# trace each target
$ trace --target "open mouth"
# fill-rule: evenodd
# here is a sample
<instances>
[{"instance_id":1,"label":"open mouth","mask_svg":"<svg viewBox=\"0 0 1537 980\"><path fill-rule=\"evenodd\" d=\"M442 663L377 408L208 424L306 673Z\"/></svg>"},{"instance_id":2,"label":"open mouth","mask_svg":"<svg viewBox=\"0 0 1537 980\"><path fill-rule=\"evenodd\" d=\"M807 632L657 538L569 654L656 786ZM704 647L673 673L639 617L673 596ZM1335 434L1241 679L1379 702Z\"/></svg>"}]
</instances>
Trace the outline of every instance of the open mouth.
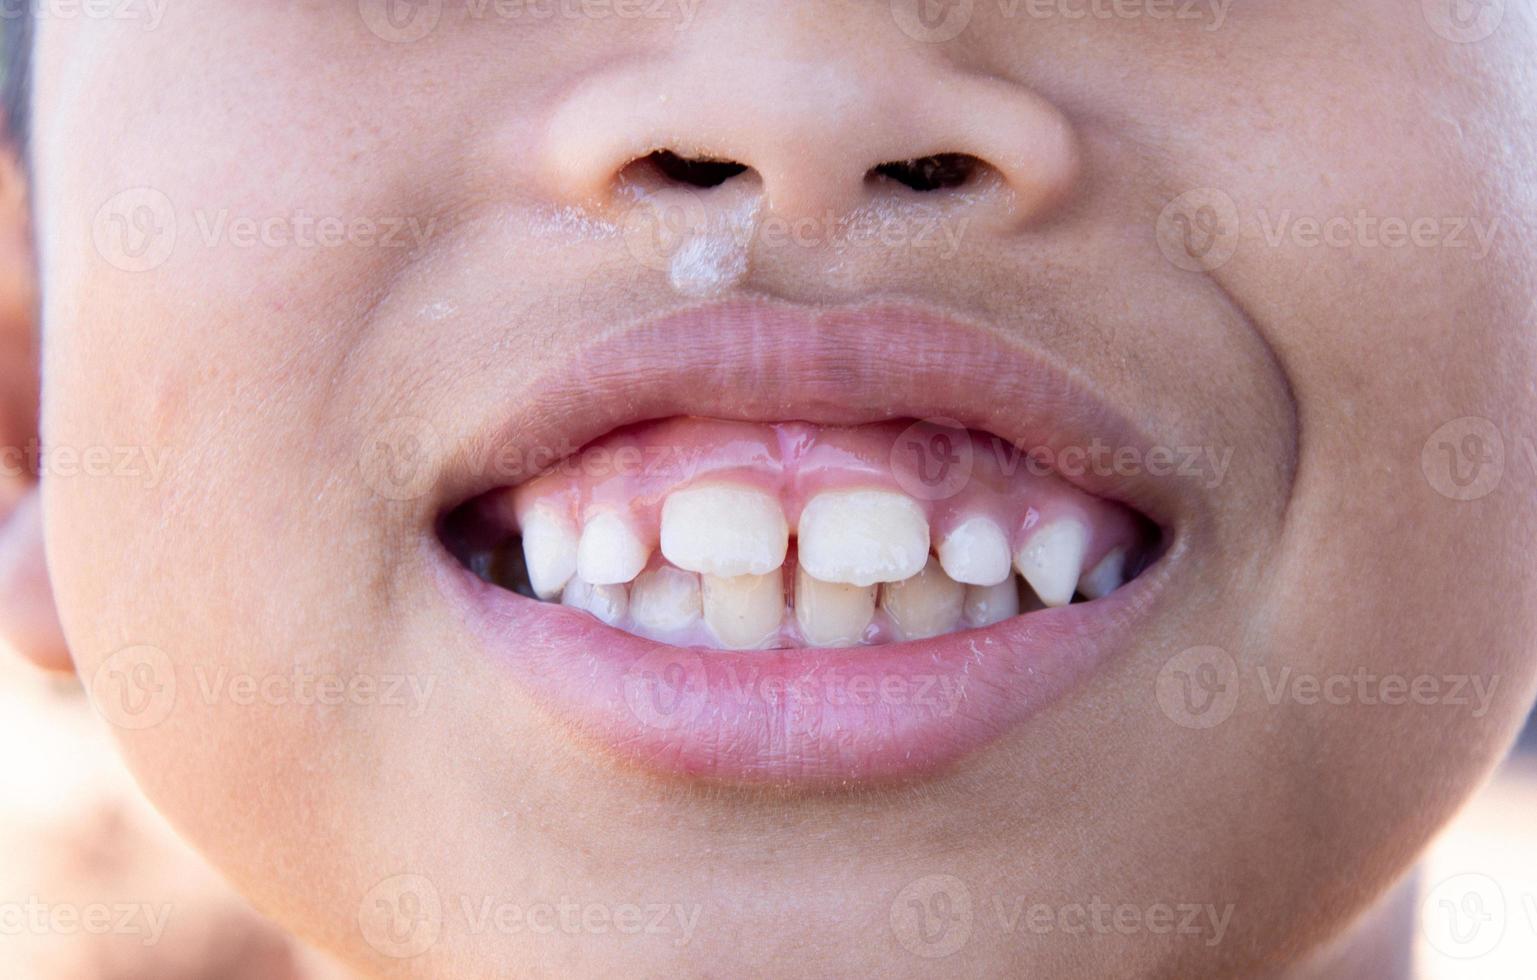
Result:
<instances>
[{"instance_id":1,"label":"open mouth","mask_svg":"<svg viewBox=\"0 0 1537 980\"><path fill-rule=\"evenodd\" d=\"M1088 495L1052 472L1049 466L1001 437L942 421L899 420L851 426L671 418L632 425L602 437L533 480L483 495L453 513L445 525L452 552L482 580L527 597L580 609L613 628L677 646L732 650L878 645L923 639L991 625L1023 613L1106 597L1133 578L1155 552L1157 529L1129 508Z\"/></svg>"},{"instance_id":2,"label":"open mouth","mask_svg":"<svg viewBox=\"0 0 1537 980\"><path fill-rule=\"evenodd\" d=\"M980 327L904 306L831 309L736 303L709 305L614 330L522 392L486 430L464 437L504 464L491 473L462 458L441 479L434 528L439 584L474 644L505 666L511 682L562 724L607 752L654 772L716 781L822 785L925 776L996 740L1071 690L1132 641L1185 549L1182 530L1203 508L1199 496L1136 465L1156 443L1067 370Z\"/></svg>"}]
</instances>

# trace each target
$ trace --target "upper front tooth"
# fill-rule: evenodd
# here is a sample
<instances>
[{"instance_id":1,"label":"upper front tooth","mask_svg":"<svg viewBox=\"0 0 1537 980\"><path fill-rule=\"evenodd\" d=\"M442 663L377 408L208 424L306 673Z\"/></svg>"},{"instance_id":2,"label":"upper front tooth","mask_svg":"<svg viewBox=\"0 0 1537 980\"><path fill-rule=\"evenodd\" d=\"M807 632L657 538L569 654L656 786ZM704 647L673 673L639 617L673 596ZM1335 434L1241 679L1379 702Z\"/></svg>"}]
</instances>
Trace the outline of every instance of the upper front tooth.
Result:
<instances>
[{"instance_id":1,"label":"upper front tooth","mask_svg":"<svg viewBox=\"0 0 1537 980\"><path fill-rule=\"evenodd\" d=\"M1047 607L1064 606L1070 602L1078 581L1088 544L1088 528L1076 519L1064 518L1044 526L1034 532L1021 547L1015 559L1016 568Z\"/></svg>"},{"instance_id":2,"label":"upper front tooth","mask_svg":"<svg viewBox=\"0 0 1537 980\"><path fill-rule=\"evenodd\" d=\"M761 647L779 631L784 610L783 575L780 569L761 575L747 575L725 578L708 575L701 576L703 617L722 646L734 649L751 649Z\"/></svg>"},{"instance_id":3,"label":"upper front tooth","mask_svg":"<svg viewBox=\"0 0 1537 980\"><path fill-rule=\"evenodd\" d=\"M587 520L579 541L577 553L577 574L586 581L595 585L618 584L630 581L643 570L650 556L650 550L627 521L616 512L606 511L597 514Z\"/></svg>"},{"instance_id":4,"label":"upper front tooth","mask_svg":"<svg viewBox=\"0 0 1537 980\"><path fill-rule=\"evenodd\" d=\"M952 528L938 546L938 556L945 571L952 579L965 584L983 586L997 585L1009 579L1012 573L1009 545L1006 536L996 523L984 517L973 517Z\"/></svg>"},{"instance_id":5,"label":"upper front tooth","mask_svg":"<svg viewBox=\"0 0 1537 980\"><path fill-rule=\"evenodd\" d=\"M660 534L660 549L669 562L683 569L723 577L764 574L783 565L787 551L788 525L776 496L753 488L710 483L670 493L663 505Z\"/></svg>"},{"instance_id":6,"label":"upper front tooth","mask_svg":"<svg viewBox=\"0 0 1537 980\"><path fill-rule=\"evenodd\" d=\"M699 578L696 574L666 565L639 574L632 585L630 595L630 614L637 624L652 630L671 631L683 628L698 619L701 613Z\"/></svg>"},{"instance_id":7,"label":"upper front tooth","mask_svg":"<svg viewBox=\"0 0 1537 980\"><path fill-rule=\"evenodd\" d=\"M804 567L798 567L796 576L795 613L803 639L816 646L847 646L858 642L873 617L877 586L857 586L819 581L808 574Z\"/></svg>"},{"instance_id":8,"label":"upper front tooth","mask_svg":"<svg viewBox=\"0 0 1537 980\"><path fill-rule=\"evenodd\" d=\"M625 585L595 585L578 578L572 578L561 593L561 604L587 611L608 625L614 625L624 618L628 608L628 597Z\"/></svg>"},{"instance_id":9,"label":"upper front tooth","mask_svg":"<svg viewBox=\"0 0 1537 980\"><path fill-rule=\"evenodd\" d=\"M1126 551L1122 548L1116 548L1110 552L1090 571L1083 576L1078 587L1085 597L1092 599L1101 598L1120 587L1124 582Z\"/></svg>"},{"instance_id":10,"label":"upper front tooth","mask_svg":"<svg viewBox=\"0 0 1537 980\"><path fill-rule=\"evenodd\" d=\"M965 588L945 574L938 561L930 559L920 573L903 581L884 585L881 590L881 605L905 639L919 639L939 635L955 628L962 616Z\"/></svg>"},{"instance_id":11,"label":"upper front tooth","mask_svg":"<svg viewBox=\"0 0 1537 980\"><path fill-rule=\"evenodd\" d=\"M1019 593L1017 580L1011 575L1006 581L992 586L967 586L965 595L964 612L967 622L976 627L988 626L1017 615L1019 611Z\"/></svg>"},{"instance_id":12,"label":"upper front tooth","mask_svg":"<svg viewBox=\"0 0 1537 980\"><path fill-rule=\"evenodd\" d=\"M576 571L578 546L574 528L567 519L550 508L536 506L527 513L519 523L525 562L530 584L539 598L548 599L558 594Z\"/></svg>"},{"instance_id":13,"label":"upper front tooth","mask_svg":"<svg viewBox=\"0 0 1537 980\"><path fill-rule=\"evenodd\" d=\"M865 586L907 579L923 569L929 550L928 522L919 504L901 493L881 490L824 491L811 499L802 510L798 527L798 559L812 576L823 581Z\"/></svg>"}]
</instances>

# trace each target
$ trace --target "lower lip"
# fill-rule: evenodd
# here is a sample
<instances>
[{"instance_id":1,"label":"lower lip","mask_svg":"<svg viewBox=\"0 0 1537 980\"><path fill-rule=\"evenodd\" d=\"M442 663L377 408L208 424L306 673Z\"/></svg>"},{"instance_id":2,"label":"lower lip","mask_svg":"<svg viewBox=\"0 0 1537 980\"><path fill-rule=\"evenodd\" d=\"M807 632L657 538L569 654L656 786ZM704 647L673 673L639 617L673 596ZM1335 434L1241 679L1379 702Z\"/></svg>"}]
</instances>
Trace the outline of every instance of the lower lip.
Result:
<instances>
[{"instance_id":1,"label":"lower lip","mask_svg":"<svg viewBox=\"0 0 1537 980\"><path fill-rule=\"evenodd\" d=\"M920 641L847 649L787 649L743 652L669 646L612 629L581 611L534 601L480 581L445 553L440 556L440 586L465 617L467 628L543 707L610 754L653 772L696 779L788 785L809 785L911 779L936 772L981 749L1064 695L1126 645L1131 629L1150 603L1163 569L1156 566L1103 600L1025 614L992 626Z\"/></svg>"},{"instance_id":2,"label":"lower lip","mask_svg":"<svg viewBox=\"0 0 1537 980\"><path fill-rule=\"evenodd\" d=\"M581 611L534 601L480 581L452 558L433 535L440 586L471 636L556 722L585 734L597 749L651 771L699 780L812 786L909 779L934 774L1014 730L1089 678L1132 641L1168 576L1182 540L1176 533L1155 565L1109 596L1093 602L1025 614L989 627L915 642L842 649L794 649L742 652L668 646L610 628ZM509 395L489 445L514 449L584 443L627 422L684 415L753 420L791 418L823 424L861 424L897 417L950 417L965 426L1056 453L1098 435L1110 445L1146 449L1153 444L1140 429L1043 356L1008 345L985 328L901 306L811 312L768 304L727 304L684 311L618 331L539 384ZM1166 529L1198 523L1200 500L1165 480L1081 475L1080 489L1126 505ZM496 486L512 485L538 471L534 460L515 450L516 472L477 473L466 463L448 469L430 513L440 513Z\"/></svg>"}]
</instances>

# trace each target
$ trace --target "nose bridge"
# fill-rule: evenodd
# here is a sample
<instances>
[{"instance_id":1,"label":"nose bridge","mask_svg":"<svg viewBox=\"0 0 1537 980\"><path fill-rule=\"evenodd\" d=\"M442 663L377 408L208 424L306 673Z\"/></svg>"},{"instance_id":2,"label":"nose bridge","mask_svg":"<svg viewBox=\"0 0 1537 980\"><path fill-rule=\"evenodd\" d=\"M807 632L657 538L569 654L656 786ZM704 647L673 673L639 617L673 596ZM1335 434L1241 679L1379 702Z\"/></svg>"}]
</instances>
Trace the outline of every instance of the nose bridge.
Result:
<instances>
[{"instance_id":1,"label":"nose bridge","mask_svg":"<svg viewBox=\"0 0 1537 980\"><path fill-rule=\"evenodd\" d=\"M731 161L757 171L769 209L783 215L846 213L871 195L873 170L883 165L951 155L970 159L998 174L998 206L1019 217L1039 213L1072 186L1079 157L1071 124L1056 107L1026 86L958 68L931 45L893 39L869 26L837 44L822 36L809 40L788 13L783 20L762 13L741 24L717 23L715 31L650 60L623 65L586 81L559 108L551 120L544 152L546 173L562 195L591 200L606 196L627 164L662 149L683 157Z\"/></svg>"}]
</instances>

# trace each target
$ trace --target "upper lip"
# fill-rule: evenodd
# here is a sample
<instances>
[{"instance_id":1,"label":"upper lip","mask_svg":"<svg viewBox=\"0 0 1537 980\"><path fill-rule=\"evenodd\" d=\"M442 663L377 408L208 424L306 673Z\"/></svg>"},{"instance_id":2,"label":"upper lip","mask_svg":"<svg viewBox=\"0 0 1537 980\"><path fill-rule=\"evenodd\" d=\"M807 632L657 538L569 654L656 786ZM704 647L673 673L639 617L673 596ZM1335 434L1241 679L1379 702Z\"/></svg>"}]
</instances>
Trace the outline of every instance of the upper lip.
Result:
<instances>
[{"instance_id":1,"label":"upper lip","mask_svg":"<svg viewBox=\"0 0 1537 980\"><path fill-rule=\"evenodd\" d=\"M432 498L439 514L483 492L529 480L593 440L623 425L670 416L699 416L748 421L796 420L845 426L898 418L941 419L991 433L1048 461L1095 445L1143 460L1158 441L1099 385L1042 352L974 322L910 304L877 303L816 309L765 301L702 305L616 327L582 347L565 362L548 365L478 428L456 434L468 450L452 455ZM1058 474L1087 492L1124 504L1165 528L1182 525L1200 504L1196 495L1135 465L1128 467L1083 466Z\"/></svg>"},{"instance_id":2,"label":"upper lip","mask_svg":"<svg viewBox=\"0 0 1537 980\"><path fill-rule=\"evenodd\" d=\"M698 777L814 784L905 777L934 770L988 743L1066 693L1129 643L1190 546L1183 529L1202 525L1203 487L1151 475L1146 467L1086 469L1061 475L1088 492L1123 503L1163 527L1162 555L1154 566L1105 599L1017 616L989 627L904 643L832 650L810 648L734 653L670 646L604 626L585 613L530 600L482 582L438 546L437 585L471 645L506 667L511 691L539 702L568 728L647 768ZM491 489L522 482L620 425L682 414L762 421L795 420L844 425L908 417L946 419L1052 455L1093 442L1144 454L1159 443L1089 379L988 327L909 305L870 304L814 310L786 304L736 302L701 306L616 328L535 377L483 428L465 433L472 450L455 454L433 497L436 515ZM880 697L866 704L842 696L849 675L869 681ZM810 692L810 700L788 706L775 691ZM954 696L938 708L924 693L938 689Z\"/></svg>"}]
</instances>

